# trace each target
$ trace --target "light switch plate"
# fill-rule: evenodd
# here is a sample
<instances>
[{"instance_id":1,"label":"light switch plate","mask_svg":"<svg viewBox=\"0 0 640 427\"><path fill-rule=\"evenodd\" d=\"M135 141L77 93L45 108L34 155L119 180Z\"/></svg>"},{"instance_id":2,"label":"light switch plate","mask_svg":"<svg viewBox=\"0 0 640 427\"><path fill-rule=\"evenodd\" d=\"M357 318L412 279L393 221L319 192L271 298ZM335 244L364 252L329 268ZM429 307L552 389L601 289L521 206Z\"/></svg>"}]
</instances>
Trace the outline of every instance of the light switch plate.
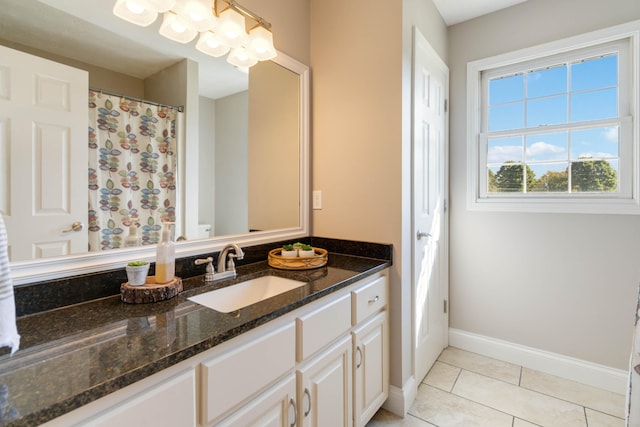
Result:
<instances>
[{"instance_id":1,"label":"light switch plate","mask_svg":"<svg viewBox=\"0 0 640 427\"><path fill-rule=\"evenodd\" d=\"M322 192L319 190L314 190L313 193L313 198L312 207L317 210L322 209Z\"/></svg>"}]
</instances>

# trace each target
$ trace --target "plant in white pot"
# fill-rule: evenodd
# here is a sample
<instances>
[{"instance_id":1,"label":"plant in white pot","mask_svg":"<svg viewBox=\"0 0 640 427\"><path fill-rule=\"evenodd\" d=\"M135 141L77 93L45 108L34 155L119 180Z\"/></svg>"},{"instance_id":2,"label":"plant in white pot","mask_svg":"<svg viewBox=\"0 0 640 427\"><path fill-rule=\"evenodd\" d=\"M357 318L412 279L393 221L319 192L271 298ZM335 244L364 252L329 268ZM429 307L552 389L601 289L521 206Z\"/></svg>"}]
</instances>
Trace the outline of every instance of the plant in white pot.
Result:
<instances>
[{"instance_id":1,"label":"plant in white pot","mask_svg":"<svg viewBox=\"0 0 640 427\"><path fill-rule=\"evenodd\" d=\"M281 256L284 257L296 257L298 256L298 252L297 248L294 247L294 245L289 244L283 246L281 252Z\"/></svg>"},{"instance_id":2,"label":"plant in white pot","mask_svg":"<svg viewBox=\"0 0 640 427\"><path fill-rule=\"evenodd\" d=\"M299 249L298 252L298 256L301 257L311 257L315 256L315 252L312 246L304 244L302 244Z\"/></svg>"},{"instance_id":3,"label":"plant in white pot","mask_svg":"<svg viewBox=\"0 0 640 427\"><path fill-rule=\"evenodd\" d=\"M126 269L129 286L140 286L145 284L149 269L150 265L148 261L132 261L127 264Z\"/></svg>"}]
</instances>

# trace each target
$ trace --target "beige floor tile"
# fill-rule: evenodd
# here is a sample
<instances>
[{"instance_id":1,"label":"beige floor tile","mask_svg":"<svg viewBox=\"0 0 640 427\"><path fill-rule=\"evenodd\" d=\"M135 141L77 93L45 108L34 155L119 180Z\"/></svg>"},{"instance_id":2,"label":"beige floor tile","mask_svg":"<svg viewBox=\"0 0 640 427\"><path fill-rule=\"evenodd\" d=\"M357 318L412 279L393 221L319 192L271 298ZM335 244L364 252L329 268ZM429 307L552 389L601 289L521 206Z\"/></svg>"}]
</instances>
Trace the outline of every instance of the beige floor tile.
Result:
<instances>
[{"instance_id":1,"label":"beige floor tile","mask_svg":"<svg viewBox=\"0 0 640 427\"><path fill-rule=\"evenodd\" d=\"M410 414L425 420L439 427L512 427L513 417L509 415L459 397L425 384L421 384L415 401L409 411Z\"/></svg>"},{"instance_id":2,"label":"beige floor tile","mask_svg":"<svg viewBox=\"0 0 640 427\"><path fill-rule=\"evenodd\" d=\"M464 370L460 374L452 392L457 395L506 413L511 414L518 418L544 426L585 427L586 423L584 409L577 405L533 391L521 388L511 384Z\"/></svg>"},{"instance_id":3,"label":"beige floor tile","mask_svg":"<svg viewBox=\"0 0 640 427\"><path fill-rule=\"evenodd\" d=\"M520 366L498 360L452 347L448 347L443 351L438 359L439 361L493 378L514 384L518 384L520 379Z\"/></svg>"},{"instance_id":4,"label":"beige floor tile","mask_svg":"<svg viewBox=\"0 0 640 427\"><path fill-rule=\"evenodd\" d=\"M528 422L529 421L522 420L518 418L514 418L514 420L513 427L539 427L539 425Z\"/></svg>"},{"instance_id":5,"label":"beige floor tile","mask_svg":"<svg viewBox=\"0 0 640 427\"><path fill-rule=\"evenodd\" d=\"M625 427L625 420L622 418L616 417L586 408L586 412L588 424L589 427Z\"/></svg>"},{"instance_id":6,"label":"beige floor tile","mask_svg":"<svg viewBox=\"0 0 640 427\"><path fill-rule=\"evenodd\" d=\"M436 361L422 382L448 392L451 391L461 370L460 368L447 364Z\"/></svg>"},{"instance_id":7,"label":"beige floor tile","mask_svg":"<svg viewBox=\"0 0 640 427\"><path fill-rule=\"evenodd\" d=\"M536 391L578 404L601 412L621 418L625 416L625 396L623 395L596 388L536 371L527 368L523 368L520 386L525 388Z\"/></svg>"},{"instance_id":8,"label":"beige floor tile","mask_svg":"<svg viewBox=\"0 0 640 427\"><path fill-rule=\"evenodd\" d=\"M403 418L395 415L381 408L374 416L368 424L367 422L367 427L436 427L425 421L408 414Z\"/></svg>"}]
</instances>

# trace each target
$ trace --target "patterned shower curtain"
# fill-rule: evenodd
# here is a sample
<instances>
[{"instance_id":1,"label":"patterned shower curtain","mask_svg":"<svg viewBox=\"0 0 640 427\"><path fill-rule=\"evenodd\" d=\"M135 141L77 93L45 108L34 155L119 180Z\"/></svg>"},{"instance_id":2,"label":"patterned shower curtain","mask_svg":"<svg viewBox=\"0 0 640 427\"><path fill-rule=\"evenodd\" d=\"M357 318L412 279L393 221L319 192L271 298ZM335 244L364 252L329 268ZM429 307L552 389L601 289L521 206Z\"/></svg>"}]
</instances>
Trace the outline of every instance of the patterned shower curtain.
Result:
<instances>
[{"instance_id":1,"label":"patterned shower curtain","mask_svg":"<svg viewBox=\"0 0 640 427\"><path fill-rule=\"evenodd\" d=\"M178 114L183 114L172 107L155 105L89 90L89 205L88 209L89 251L98 251L123 247L131 225L136 226L143 245L154 244L159 241L163 221L175 222L176 204L176 158Z\"/></svg>"}]
</instances>

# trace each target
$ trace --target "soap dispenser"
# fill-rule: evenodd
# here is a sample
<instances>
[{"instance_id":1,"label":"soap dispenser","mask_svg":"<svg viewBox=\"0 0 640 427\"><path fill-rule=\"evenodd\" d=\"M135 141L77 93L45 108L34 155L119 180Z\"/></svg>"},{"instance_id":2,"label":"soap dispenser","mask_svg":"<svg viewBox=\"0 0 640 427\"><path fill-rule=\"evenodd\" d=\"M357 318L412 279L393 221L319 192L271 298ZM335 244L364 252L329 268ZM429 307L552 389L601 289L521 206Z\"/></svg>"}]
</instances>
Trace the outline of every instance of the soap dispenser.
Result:
<instances>
[{"instance_id":1,"label":"soap dispenser","mask_svg":"<svg viewBox=\"0 0 640 427\"><path fill-rule=\"evenodd\" d=\"M169 228L172 223L164 223L164 227L162 231L162 238L160 243L158 243L156 253L156 260L155 275L156 283L161 284L168 283L174 279L175 271L175 245L170 236L170 230Z\"/></svg>"},{"instance_id":2,"label":"soap dispenser","mask_svg":"<svg viewBox=\"0 0 640 427\"><path fill-rule=\"evenodd\" d=\"M141 246L141 239L139 235L138 234L138 229L136 225L132 224L129 228L129 234L125 239L125 247L136 247Z\"/></svg>"}]
</instances>

